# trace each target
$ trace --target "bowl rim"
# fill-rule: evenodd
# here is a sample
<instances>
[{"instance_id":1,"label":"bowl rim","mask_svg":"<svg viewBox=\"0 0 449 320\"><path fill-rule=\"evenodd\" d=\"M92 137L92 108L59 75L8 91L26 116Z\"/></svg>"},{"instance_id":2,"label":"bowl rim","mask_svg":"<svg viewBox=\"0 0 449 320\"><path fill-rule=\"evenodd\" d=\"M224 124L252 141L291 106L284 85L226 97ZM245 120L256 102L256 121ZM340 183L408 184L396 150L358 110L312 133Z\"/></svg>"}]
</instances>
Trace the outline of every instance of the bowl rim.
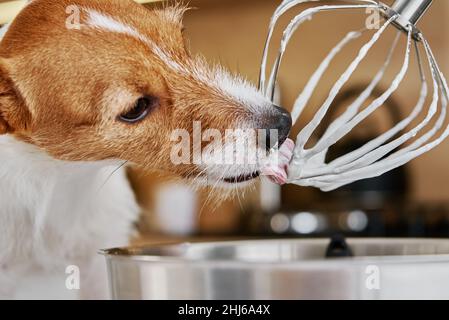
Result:
<instances>
[{"instance_id":1,"label":"bowl rim","mask_svg":"<svg viewBox=\"0 0 449 320\"><path fill-rule=\"evenodd\" d=\"M447 253L435 254L437 253L423 254L401 255L383 255L361 256L338 258L325 259L289 260L272 260L274 261L259 259L246 260L238 259L200 259L188 258L184 256L162 255L155 255L131 254L139 250L199 246L226 246L242 244L248 245L255 244L261 245L265 242L274 243L278 242L287 243L292 242L307 245L324 245L330 241L329 238L307 238L303 239L293 238L279 239L241 240L194 242L188 242L178 241L147 245L143 245L102 249L98 253L104 256L108 261L127 261L147 263L170 264L197 265L206 265L211 266L216 265L232 267L240 267L245 266L272 267L273 265L286 267L293 266L297 267L301 265L306 266L319 265L323 265L323 261L327 265L351 264L358 265L377 264L375 265L394 264L414 264L445 263L449 262L449 239L440 238L346 238L350 245L355 242L360 245L366 244L377 245L393 245L397 244L410 245L447 245Z\"/></svg>"}]
</instances>

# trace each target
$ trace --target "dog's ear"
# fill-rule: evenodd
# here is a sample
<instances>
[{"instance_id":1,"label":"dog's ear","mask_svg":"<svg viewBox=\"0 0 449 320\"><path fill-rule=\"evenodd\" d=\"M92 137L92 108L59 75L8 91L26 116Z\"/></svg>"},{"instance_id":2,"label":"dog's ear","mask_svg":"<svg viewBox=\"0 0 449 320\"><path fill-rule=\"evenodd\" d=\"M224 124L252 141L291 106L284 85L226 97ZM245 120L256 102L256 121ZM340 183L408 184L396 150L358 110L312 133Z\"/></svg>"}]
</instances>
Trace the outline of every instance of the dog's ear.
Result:
<instances>
[{"instance_id":1,"label":"dog's ear","mask_svg":"<svg viewBox=\"0 0 449 320\"><path fill-rule=\"evenodd\" d=\"M29 113L25 107L23 101L17 91L11 78L10 78L7 70L5 61L0 58L0 135L8 133L12 133L18 130L21 130L26 128L29 121Z\"/></svg>"},{"instance_id":2,"label":"dog's ear","mask_svg":"<svg viewBox=\"0 0 449 320\"><path fill-rule=\"evenodd\" d=\"M5 102L4 95L7 90L5 82L6 82L5 77L6 77L4 73L5 73L1 67L1 63L0 66L0 135L3 134L7 133L9 131L9 127L8 124L4 118L3 113L4 106Z\"/></svg>"}]
</instances>

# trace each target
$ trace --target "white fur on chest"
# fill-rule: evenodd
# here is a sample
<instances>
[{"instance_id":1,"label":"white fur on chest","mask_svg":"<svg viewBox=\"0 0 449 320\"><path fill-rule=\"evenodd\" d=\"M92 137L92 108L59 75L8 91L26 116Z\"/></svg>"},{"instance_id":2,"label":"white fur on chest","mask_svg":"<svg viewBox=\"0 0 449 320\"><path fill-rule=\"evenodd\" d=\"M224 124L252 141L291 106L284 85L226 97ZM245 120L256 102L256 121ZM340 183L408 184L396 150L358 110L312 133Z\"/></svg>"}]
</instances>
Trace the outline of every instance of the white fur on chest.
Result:
<instances>
[{"instance_id":1,"label":"white fur on chest","mask_svg":"<svg viewBox=\"0 0 449 320\"><path fill-rule=\"evenodd\" d=\"M35 269L64 271L67 265L80 264L87 267L93 259L97 259L97 252L100 248L125 245L131 236L133 223L137 218L139 209L123 168L110 175L119 166L118 162L96 162L92 163L66 162L55 160L33 146L18 141L11 136L0 136L0 268L4 269L3 274L12 277L17 273ZM3 281L15 282L12 279L3 279L0 275L0 287Z\"/></svg>"}]
</instances>

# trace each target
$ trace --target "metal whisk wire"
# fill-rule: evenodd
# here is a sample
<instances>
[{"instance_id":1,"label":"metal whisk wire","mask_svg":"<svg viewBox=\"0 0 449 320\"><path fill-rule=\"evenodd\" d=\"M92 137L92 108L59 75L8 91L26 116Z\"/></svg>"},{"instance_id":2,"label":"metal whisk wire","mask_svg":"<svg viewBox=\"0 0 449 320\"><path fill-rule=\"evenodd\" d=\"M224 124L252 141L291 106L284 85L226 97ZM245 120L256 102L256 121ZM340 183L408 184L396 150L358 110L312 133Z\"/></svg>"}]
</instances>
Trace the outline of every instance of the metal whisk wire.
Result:
<instances>
[{"instance_id":1,"label":"metal whisk wire","mask_svg":"<svg viewBox=\"0 0 449 320\"><path fill-rule=\"evenodd\" d=\"M298 134L294 155L289 168L289 182L304 186L312 186L329 191L358 180L375 177L394 169L435 148L449 135L449 124L440 135L436 136L443 128L446 120L449 89L446 80L425 37L416 27L416 23L431 4L432 0L397 0L391 8L377 1L363 0L353 0L353 4L319 5L305 10L293 18L283 32L279 51L273 65L267 82L267 68L268 54L274 30L280 17L296 5L306 3L319 4L322 0L284 0L276 10L270 22L267 40L263 54L259 85L262 92L269 98L273 97L277 77L284 53L291 38L301 24L315 14L325 11L374 8L381 12L386 21L360 49L357 55L330 90L329 95L321 107L317 110L312 119ZM382 106L401 85L409 69L412 49L415 53L421 82L419 99L409 115L390 129L359 148L328 163L324 162L329 148L345 136L361 122ZM318 141L309 150L305 146L326 115L334 100L373 47L391 24L399 29L398 34L394 40L384 64L358 98L337 118L333 121ZM352 41L360 37L363 31L351 31L334 47L313 74L293 105L292 118L295 123L308 103L323 75L339 52ZM366 107L361 109L383 77L390 64L402 31L407 32L407 39L402 67L393 79L388 89ZM433 91L431 101L424 119L406 133L396 136L411 124L424 110L429 90L425 71L427 67L431 75ZM435 121L427 132L418 136L434 119ZM416 140L399 150L398 148L416 137ZM422 59L420 50L425 51L426 59Z\"/></svg>"}]
</instances>

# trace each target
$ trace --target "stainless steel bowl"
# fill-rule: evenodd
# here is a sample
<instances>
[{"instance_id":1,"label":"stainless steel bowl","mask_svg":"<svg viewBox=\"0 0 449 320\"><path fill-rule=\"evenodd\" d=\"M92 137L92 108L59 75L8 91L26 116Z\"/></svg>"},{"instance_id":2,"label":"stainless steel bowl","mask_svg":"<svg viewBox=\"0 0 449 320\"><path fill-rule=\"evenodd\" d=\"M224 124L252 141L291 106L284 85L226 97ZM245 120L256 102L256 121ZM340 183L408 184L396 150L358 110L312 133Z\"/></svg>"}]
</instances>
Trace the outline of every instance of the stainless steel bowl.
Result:
<instances>
[{"instance_id":1,"label":"stainless steel bowl","mask_svg":"<svg viewBox=\"0 0 449 320\"><path fill-rule=\"evenodd\" d=\"M425 239L351 239L347 241L354 256L349 258L325 258L326 252L329 243L329 239L312 239L310 240L273 240L206 243L185 243L181 244L104 250L108 268L111 292L114 299L290 299L449 299L449 240Z\"/></svg>"}]
</instances>

